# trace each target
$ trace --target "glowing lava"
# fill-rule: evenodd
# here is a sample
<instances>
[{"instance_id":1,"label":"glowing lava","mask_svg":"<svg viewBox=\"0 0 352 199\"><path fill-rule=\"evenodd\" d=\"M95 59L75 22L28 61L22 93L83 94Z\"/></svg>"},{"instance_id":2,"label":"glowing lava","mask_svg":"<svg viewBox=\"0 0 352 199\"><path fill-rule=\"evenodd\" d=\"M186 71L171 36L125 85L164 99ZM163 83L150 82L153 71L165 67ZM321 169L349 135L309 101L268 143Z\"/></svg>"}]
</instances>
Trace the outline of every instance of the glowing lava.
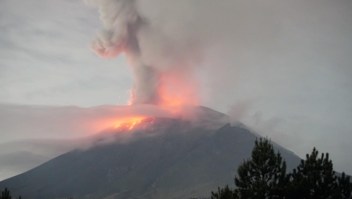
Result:
<instances>
[{"instance_id":1,"label":"glowing lava","mask_svg":"<svg viewBox=\"0 0 352 199\"><path fill-rule=\"evenodd\" d=\"M110 126L114 129L118 131L130 131L138 129L146 129L149 124L154 121L154 118L159 117L170 117L175 118L184 117L184 112L187 112L187 106L195 106L199 104L197 92L198 87L196 83L189 74L183 74L175 72L176 73L167 73L160 75L159 83L157 90L157 99L153 100L149 103L141 104L135 102L132 90L131 95L129 106L127 106L129 110L126 115L123 114L109 121ZM132 110L137 110L137 107L144 107L145 108L141 108L141 112L136 113ZM153 110L149 108L154 107Z\"/></svg>"},{"instance_id":2,"label":"glowing lava","mask_svg":"<svg viewBox=\"0 0 352 199\"><path fill-rule=\"evenodd\" d=\"M114 125L113 125L115 129L123 130L127 130L130 131L136 128L142 123L149 119L148 117L144 116L130 116L132 117L128 117L120 118L114 122Z\"/></svg>"},{"instance_id":3,"label":"glowing lava","mask_svg":"<svg viewBox=\"0 0 352 199\"><path fill-rule=\"evenodd\" d=\"M178 73L170 73L168 74L164 74L160 79L160 84L158 89L158 93L160 101L158 105L167 109L171 109L170 111L178 107L187 106L195 106L199 104L199 99L197 89L198 88L197 84L189 73L187 77L187 75Z\"/></svg>"}]
</instances>

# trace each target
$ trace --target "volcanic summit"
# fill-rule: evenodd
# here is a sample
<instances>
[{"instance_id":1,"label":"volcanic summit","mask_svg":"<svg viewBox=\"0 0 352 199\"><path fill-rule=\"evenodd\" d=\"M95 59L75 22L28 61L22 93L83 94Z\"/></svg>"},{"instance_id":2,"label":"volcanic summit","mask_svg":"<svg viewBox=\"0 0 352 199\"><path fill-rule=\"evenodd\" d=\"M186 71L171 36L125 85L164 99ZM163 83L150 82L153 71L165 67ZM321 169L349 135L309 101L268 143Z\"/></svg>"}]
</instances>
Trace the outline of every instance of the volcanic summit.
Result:
<instances>
[{"instance_id":1,"label":"volcanic summit","mask_svg":"<svg viewBox=\"0 0 352 199\"><path fill-rule=\"evenodd\" d=\"M133 199L137 198L170 199L209 197L210 191L226 184L233 184L233 178L239 165L249 157L257 135L249 130L243 124L231 125L226 120L226 115L204 107L189 107L192 113L191 117L153 117L147 120L142 120L126 128L111 128L93 138L90 148L77 149L61 155L27 172L0 182L0 188L7 187L16 195L21 195L25 198L44 199L78 198L83 199ZM290 169L298 163L299 158L291 152L279 146L275 145L286 160Z\"/></svg>"}]
</instances>

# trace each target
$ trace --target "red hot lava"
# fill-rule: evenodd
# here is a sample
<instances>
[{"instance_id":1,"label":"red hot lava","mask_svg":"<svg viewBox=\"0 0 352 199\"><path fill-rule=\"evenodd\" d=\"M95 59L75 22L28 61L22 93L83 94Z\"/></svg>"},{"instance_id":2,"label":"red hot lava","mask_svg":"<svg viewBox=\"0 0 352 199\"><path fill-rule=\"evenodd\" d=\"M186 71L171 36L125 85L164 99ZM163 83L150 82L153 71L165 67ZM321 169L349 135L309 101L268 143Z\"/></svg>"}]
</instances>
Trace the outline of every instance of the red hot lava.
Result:
<instances>
[{"instance_id":1,"label":"red hot lava","mask_svg":"<svg viewBox=\"0 0 352 199\"><path fill-rule=\"evenodd\" d=\"M156 101L150 102L151 106L155 106L155 109L161 110L165 113L167 113L168 117L178 117L182 115L185 109L185 107L198 105L198 98L196 90L197 86L194 80L189 77L188 78L178 73L168 73L167 75L163 74L162 78L160 78L160 83L157 90L158 100ZM131 108L125 116L120 115L114 119L104 122L117 131L134 131L138 129L146 128L154 118L161 115L155 114L151 114L155 111L144 111L137 113L133 114L134 110L138 109L141 104L131 104L127 107Z\"/></svg>"},{"instance_id":2,"label":"red hot lava","mask_svg":"<svg viewBox=\"0 0 352 199\"><path fill-rule=\"evenodd\" d=\"M131 131L141 127L141 124L143 124L152 120L152 118L147 116L130 116L126 117L120 118L114 121L113 128L118 130Z\"/></svg>"}]
</instances>

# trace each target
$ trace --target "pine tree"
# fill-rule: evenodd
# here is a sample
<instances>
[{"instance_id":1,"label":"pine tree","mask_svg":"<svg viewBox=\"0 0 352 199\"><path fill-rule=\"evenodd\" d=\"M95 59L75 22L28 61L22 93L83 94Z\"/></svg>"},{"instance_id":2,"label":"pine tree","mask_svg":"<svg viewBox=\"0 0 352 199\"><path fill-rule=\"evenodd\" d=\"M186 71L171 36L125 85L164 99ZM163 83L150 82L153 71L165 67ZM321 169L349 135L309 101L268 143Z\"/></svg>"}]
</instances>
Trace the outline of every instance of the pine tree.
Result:
<instances>
[{"instance_id":1,"label":"pine tree","mask_svg":"<svg viewBox=\"0 0 352 199\"><path fill-rule=\"evenodd\" d=\"M10 194L10 192L6 187L3 192L2 190L1 197L1 199L11 199L12 198Z\"/></svg>"},{"instance_id":2,"label":"pine tree","mask_svg":"<svg viewBox=\"0 0 352 199\"><path fill-rule=\"evenodd\" d=\"M268 139L259 138L261 139L255 141L255 146L252 152L251 160L245 161L238 169L238 176L235 177L235 183L237 187L235 191L239 198L266 199L264 198L282 198L284 194L287 182L286 171L286 164L279 153L275 153L273 146Z\"/></svg>"},{"instance_id":3,"label":"pine tree","mask_svg":"<svg viewBox=\"0 0 352 199\"><path fill-rule=\"evenodd\" d=\"M274 152L273 145L266 139L261 139L255 141L255 146L252 152L250 160L245 161L238 169L238 174L235 178L236 189L232 190L227 186L224 188L218 188L217 192L212 192L211 199L234 199L238 198L243 199L273 199L277 198L294 199L352 199L352 183L349 176L344 173L337 176L333 169L333 164L329 157L328 153L319 155L319 152L314 148L311 154L307 154L305 160L301 160L300 164L294 169L292 173L286 175L286 165L280 154Z\"/></svg>"},{"instance_id":4,"label":"pine tree","mask_svg":"<svg viewBox=\"0 0 352 199\"><path fill-rule=\"evenodd\" d=\"M225 186L225 188L220 188L219 186L217 192L211 192L211 199L235 199L237 198L233 191L227 186L229 185Z\"/></svg>"},{"instance_id":5,"label":"pine tree","mask_svg":"<svg viewBox=\"0 0 352 199\"><path fill-rule=\"evenodd\" d=\"M339 199L352 199L352 182L350 181L350 177L345 175L345 173L342 173L340 177L337 177L337 182L336 180L337 186L334 194L334 198Z\"/></svg>"},{"instance_id":6,"label":"pine tree","mask_svg":"<svg viewBox=\"0 0 352 199\"><path fill-rule=\"evenodd\" d=\"M302 160L298 167L294 169L292 174L290 176L291 180L290 185L288 191L288 198L303 198L301 199L319 198L323 199L334 198L332 193L336 192L337 186L336 182L337 178L334 171L332 162L329 158L329 154L327 152L326 154L322 153L319 159L319 152L314 148L311 154L306 154L306 160Z\"/></svg>"}]
</instances>

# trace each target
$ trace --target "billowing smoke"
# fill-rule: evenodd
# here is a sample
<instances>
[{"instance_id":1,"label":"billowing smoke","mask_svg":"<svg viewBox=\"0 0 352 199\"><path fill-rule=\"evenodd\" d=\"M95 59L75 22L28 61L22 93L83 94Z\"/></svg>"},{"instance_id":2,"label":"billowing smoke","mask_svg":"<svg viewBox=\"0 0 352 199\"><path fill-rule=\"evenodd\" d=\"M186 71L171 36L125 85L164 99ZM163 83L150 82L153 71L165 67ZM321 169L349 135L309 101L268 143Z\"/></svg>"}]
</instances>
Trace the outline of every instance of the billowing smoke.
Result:
<instances>
[{"instance_id":1,"label":"billowing smoke","mask_svg":"<svg viewBox=\"0 0 352 199\"><path fill-rule=\"evenodd\" d=\"M142 15L138 8L138 0L91 0L88 2L92 3L99 8L101 21L103 22L103 29L98 35L92 46L96 53L103 57L115 57L122 53L126 54L134 74L134 84L131 93L131 104L156 104L177 105L186 103L193 104L198 100L193 88L194 84L193 79L189 74L190 63L193 58L187 57L187 51L195 50L187 46L174 42L164 34Z\"/></svg>"}]
</instances>

